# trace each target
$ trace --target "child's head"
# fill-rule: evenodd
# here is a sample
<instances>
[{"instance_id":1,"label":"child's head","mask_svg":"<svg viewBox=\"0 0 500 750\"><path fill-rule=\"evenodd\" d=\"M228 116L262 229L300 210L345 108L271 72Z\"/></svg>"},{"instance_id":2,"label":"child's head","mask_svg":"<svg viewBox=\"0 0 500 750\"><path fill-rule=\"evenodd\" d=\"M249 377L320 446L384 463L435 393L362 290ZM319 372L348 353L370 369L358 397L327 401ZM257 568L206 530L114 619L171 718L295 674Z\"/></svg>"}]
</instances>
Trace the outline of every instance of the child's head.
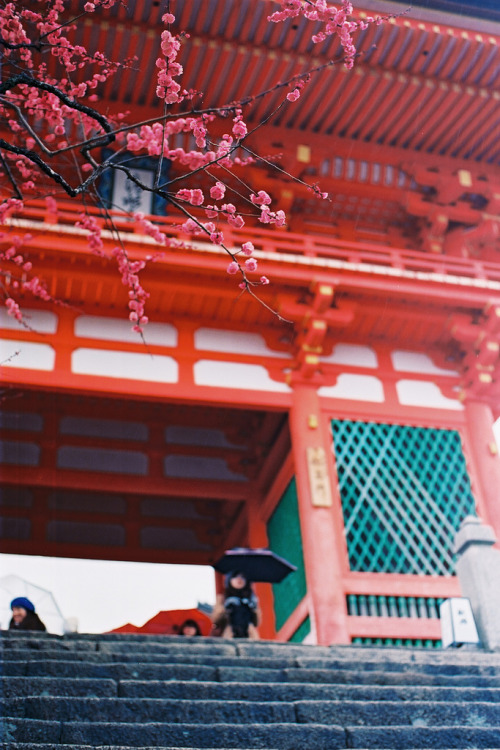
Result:
<instances>
[{"instance_id":1,"label":"child's head","mask_svg":"<svg viewBox=\"0 0 500 750\"><path fill-rule=\"evenodd\" d=\"M234 571L229 573L226 580L226 586L230 587L234 589L239 590L244 589L247 585L249 583L243 573L239 571Z\"/></svg>"},{"instance_id":2,"label":"child's head","mask_svg":"<svg viewBox=\"0 0 500 750\"><path fill-rule=\"evenodd\" d=\"M191 619L187 619L181 626L179 630L180 635L191 636L200 636L201 632L200 628L198 624L195 620Z\"/></svg>"}]
</instances>

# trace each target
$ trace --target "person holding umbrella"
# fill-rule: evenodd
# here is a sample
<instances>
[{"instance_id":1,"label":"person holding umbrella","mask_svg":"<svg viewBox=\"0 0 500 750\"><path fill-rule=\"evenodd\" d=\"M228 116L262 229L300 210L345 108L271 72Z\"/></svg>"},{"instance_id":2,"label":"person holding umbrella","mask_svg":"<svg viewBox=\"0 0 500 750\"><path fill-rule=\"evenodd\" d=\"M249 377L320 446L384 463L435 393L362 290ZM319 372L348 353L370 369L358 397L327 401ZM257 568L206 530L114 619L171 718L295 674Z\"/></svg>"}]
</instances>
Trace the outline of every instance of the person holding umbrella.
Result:
<instances>
[{"instance_id":1,"label":"person holding umbrella","mask_svg":"<svg viewBox=\"0 0 500 750\"><path fill-rule=\"evenodd\" d=\"M212 615L217 634L221 631L222 637L241 637L255 639L259 638L257 628L262 618L257 598L252 589L252 582L280 583L287 575L297 570L295 566L269 549L237 547L226 551L218 561L212 564L215 570L224 574L225 590L224 595L218 596Z\"/></svg>"},{"instance_id":2,"label":"person holding umbrella","mask_svg":"<svg viewBox=\"0 0 500 750\"><path fill-rule=\"evenodd\" d=\"M36 613L34 604L26 597L16 597L11 602L12 617L9 626L9 630L20 630L47 631L44 624Z\"/></svg>"},{"instance_id":3,"label":"person holding umbrella","mask_svg":"<svg viewBox=\"0 0 500 750\"><path fill-rule=\"evenodd\" d=\"M260 622L261 616L258 600L252 588L252 584L241 571L230 571L225 577L225 590L223 595L219 595L213 610L213 617L215 628L221 632L223 638L248 638L254 640L260 639L257 628Z\"/></svg>"},{"instance_id":4,"label":"person holding umbrella","mask_svg":"<svg viewBox=\"0 0 500 750\"><path fill-rule=\"evenodd\" d=\"M224 552L221 558L212 564L215 570L225 575L224 581L225 587L224 594L218 596L212 615L216 632L224 637L259 639L257 628L261 620L261 614L257 598L252 588L252 582L279 583L288 575L296 570L295 566L269 549L238 547Z\"/></svg>"}]
</instances>

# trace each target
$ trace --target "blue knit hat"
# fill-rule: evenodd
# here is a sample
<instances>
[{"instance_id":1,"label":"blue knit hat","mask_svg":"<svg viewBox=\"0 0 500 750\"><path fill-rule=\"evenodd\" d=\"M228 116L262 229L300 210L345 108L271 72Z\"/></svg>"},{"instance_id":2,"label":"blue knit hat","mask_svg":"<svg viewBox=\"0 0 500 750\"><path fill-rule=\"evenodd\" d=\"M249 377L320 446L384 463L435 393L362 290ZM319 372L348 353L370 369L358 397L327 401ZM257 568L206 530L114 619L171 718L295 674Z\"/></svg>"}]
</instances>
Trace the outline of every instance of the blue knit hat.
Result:
<instances>
[{"instance_id":1,"label":"blue knit hat","mask_svg":"<svg viewBox=\"0 0 500 750\"><path fill-rule=\"evenodd\" d=\"M25 597L17 597L11 601L10 605L11 609L14 607L21 607L31 612L35 612L35 607L33 603L29 599Z\"/></svg>"}]
</instances>

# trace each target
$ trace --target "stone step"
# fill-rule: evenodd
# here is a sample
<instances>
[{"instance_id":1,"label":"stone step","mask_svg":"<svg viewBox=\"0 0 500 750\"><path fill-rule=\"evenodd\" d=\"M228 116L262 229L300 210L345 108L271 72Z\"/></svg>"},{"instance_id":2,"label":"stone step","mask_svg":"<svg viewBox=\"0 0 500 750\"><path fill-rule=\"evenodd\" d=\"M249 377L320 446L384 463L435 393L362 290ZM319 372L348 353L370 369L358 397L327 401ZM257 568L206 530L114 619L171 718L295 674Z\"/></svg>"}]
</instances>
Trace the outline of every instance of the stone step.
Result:
<instances>
[{"instance_id":1,"label":"stone step","mask_svg":"<svg viewBox=\"0 0 500 750\"><path fill-rule=\"evenodd\" d=\"M4 653L2 663L8 665L9 669L16 670L16 664L23 664L41 660L61 663L70 662L79 662L93 664L103 664L123 663L133 665L155 664L159 666L164 664L197 665L219 667L241 667L247 660L240 657L230 657L194 655L187 653L180 655L155 654L136 652L130 653L104 654L97 652L59 652L50 650L43 652L32 652L28 653L21 651L13 653ZM299 668L296 659L258 658L250 660L253 668L276 669Z\"/></svg>"},{"instance_id":2,"label":"stone step","mask_svg":"<svg viewBox=\"0 0 500 750\"><path fill-rule=\"evenodd\" d=\"M500 726L500 703L474 701L470 706L459 702L418 701L412 700L397 701L304 700L281 702L275 701L197 700L175 699L80 698L29 697L3 700L3 716L14 721L18 719L34 719L67 722L83 721L91 723L163 722L167 716L169 723L206 724L230 723L236 725L277 723L290 724L358 725L381 727L405 725L422 727L463 725L468 726Z\"/></svg>"},{"instance_id":3,"label":"stone step","mask_svg":"<svg viewBox=\"0 0 500 750\"><path fill-rule=\"evenodd\" d=\"M221 681L232 680L239 682L256 679L261 672L266 674L268 679L273 678L273 671L278 679L272 681L278 682L283 678L291 682L303 681L308 682L328 682L328 674L342 672L348 675L353 672L362 672L368 675L372 672L383 672L389 675L400 675L409 677L415 675L429 675L473 677L493 677L500 678L500 670L488 665L477 665L473 664L463 668L453 664L423 664L418 668L409 666L402 669L393 669L391 663L354 662L347 668L337 662L333 662L326 668L319 669L309 666L305 667L290 667L282 670L262 669L254 669L253 662L250 658L248 662L253 666L245 666L219 667L217 672Z\"/></svg>"},{"instance_id":4,"label":"stone step","mask_svg":"<svg viewBox=\"0 0 500 750\"><path fill-rule=\"evenodd\" d=\"M489 667L478 667L472 672L444 668L441 673L432 669L428 672L396 671L388 669L383 671L299 668L277 669L246 667L218 667L199 664L167 663L162 664L79 661L36 658L28 661L3 661L3 675L7 677L46 677L127 680L168 680L220 682L271 682L335 684L418 684L487 687L500 687L500 674L492 674Z\"/></svg>"},{"instance_id":5,"label":"stone step","mask_svg":"<svg viewBox=\"0 0 500 750\"><path fill-rule=\"evenodd\" d=\"M13 638L10 634L11 631L4 631L2 634L2 648L4 655L11 653L41 651L45 652L50 651L55 651L62 654L65 652L81 652L90 653L98 650L98 646L97 642L89 641L67 641L59 636L52 638L43 638L45 634L41 633L36 635L30 632L29 637L19 638Z\"/></svg>"},{"instance_id":6,"label":"stone step","mask_svg":"<svg viewBox=\"0 0 500 750\"><path fill-rule=\"evenodd\" d=\"M176 636L128 634L72 634L61 636L43 633L4 631L2 635L2 645L4 652L22 650L95 651L113 653L128 653L132 650L140 654L150 653L186 655L186 652L203 654L208 657L214 655L240 656L245 659L271 658L295 661L304 667L303 660L307 661L310 666L325 667L332 661L340 661L345 667L354 662L372 663L376 662L396 664L450 664L463 665L467 663L500 667L500 652L487 652L483 650L469 649L432 650L420 648L385 648L359 645L333 646L328 647L263 641L256 642L242 641L228 641L217 638L189 638Z\"/></svg>"},{"instance_id":7,"label":"stone step","mask_svg":"<svg viewBox=\"0 0 500 750\"><path fill-rule=\"evenodd\" d=\"M457 658L453 651L449 653L448 659L438 658L423 658L422 654L413 653L414 660L392 658L389 654L379 653L377 658L361 658L358 652L348 660L330 657L315 658L276 656L252 656L245 647L238 647L246 653L238 654L233 646L227 651L221 646L221 653L214 653L212 648L205 652L201 643L185 643L181 647L142 651L142 643L136 648L123 650L123 643L116 651L111 644L104 644L102 650L35 648L30 647L21 648L3 648L3 662L9 666L10 674L22 673L22 668L16 672L16 664L41 659L62 663L79 661L102 664L114 663L147 664L175 664L200 665L234 669L251 662L253 668L327 670L407 672L429 674L451 674L490 676L500 675L500 662L494 659L472 658L470 652L462 654ZM482 658L493 654L481 654Z\"/></svg>"},{"instance_id":8,"label":"stone step","mask_svg":"<svg viewBox=\"0 0 500 750\"><path fill-rule=\"evenodd\" d=\"M365 669L361 665L358 670L295 668L280 670L260 670L247 667L220 668L216 671L220 682L249 682L254 681L320 683L327 684L338 681L346 683L359 681L365 684L447 684L451 680L454 684L492 686L500 686L500 674L492 674L486 666L484 675L479 668L471 673L445 669L441 672L431 669L427 672L411 671L399 671L388 669L380 671Z\"/></svg>"},{"instance_id":9,"label":"stone step","mask_svg":"<svg viewBox=\"0 0 500 750\"><path fill-rule=\"evenodd\" d=\"M185 638L181 641L172 639L168 636L164 636L162 641L140 641L137 645L130 642L120 642L101 640L81 640L83 641L61 639L57 641L52 639L48 640L38 637L20 639L3 638L2 643L4 654L10 653L40 651L57 651L61 656L69 652L95 652L111 654L129 653L132 645L138 653L185 655L188 649L191 654L196 653L211 655L232 656L237 655L237 647L227 640L217 639ZM294 658L290 655L286 658Z\"/></svg>"},{"instance_id":10,"label":"stone step","mask_svg":"<svg viewBox=\"0 0 500 750\"><path fill-rule=\"evenodd\" d=\"M45 744L35 743L14 743L2 744L0 741L0 750L54 750L54 746ZM66 745L57 745L57 750L130 750L130 746L103 745L96 746L84 745ZM147 747L134 748L134 750L221 750L220 748L180 747L162 747L156 746L153 748L149 746ZM434 748L425 748L405 747L405 750L437 750ZM243 750L240 748L224 748L224 750ZM498 748L481 748L481 750L498 750ZM262 750L280 750L277 748L269 748L261 749ZM382 748L379 750L395 750L390 748ZM247 748L244 750L257 750L254 748ZM359 750L370 750L370 748L362 748Z\"/></svg>"},{"instance_id":11,"label":"stone step","mask_svg":"<svg viewBox=\"0 0 500 750\"><path fill-rule=\"evenodd\" d=\"M458 666L477 665L500 667L500 651L493 652L475 648L443 649L374 647L355 645L322 647L260 641L254 642L241 640L237 645L239 655L250 658L278 656L284 652L294 656L299 664L321 667L336 661L346 667L352 663L391 664L393 669L398 669L398 665L407 665L412 668L418 667L422 664L441 665L453 664Z\"/></svg>"},{"instance_id":12,"label":"stone step","mask_svg":"<svg viewBox=\"0 0 500 750\"><path fill-rule=\"evenodd\" d=\"M408 748L429 748L447 750L452 748L462 750L473 748L475 750L482 750L486 748L500 748L500 727L487 728L460 726L432 728L418 727L389 727L385 728L349 727L346 731L346 748L368 748L372 750L408 750Z\"/></svg>"},{"instance_id":13,"label":"stone step","mask_svg":"<svg viewBox=\"0 0 500 750\"><path fill-rule=\"evenodd\" d=\"M187 700L110 698L82 698L28 697L3 700L3 715L13 720L23 718L69 722L158 722L201 724L226 723L242 724L255 723L296 723L295 706L289 702L269 701L265 702L247 701Z\"/></svg>"},{"instance_id":14,"label":"stone step","mask_svg":"<svg viewBox=\"0 0 500 750\"><path fill-rule=\"evenodd\" d=\"M193 654L189 651L180 653L159 653L142 652L134 648L133 652L105 653L98 651L87 652L83 651L60 651L50 649L42 652L21 650L9 651L4 651L1 661L11 663L28 661L43 658L48 660L67 661L83 661L91 663L134 663L141 664L150 663L163 664L167 663L176 664L198 664L214 666L225 666L229 667L240 666L248 660L238 656L226 656L203 654ZM298 662L295 658L259 657L251 660L253 667L270 668L274 669L295 668L299 666Z\"/></svg>"},{"instance_id":15,"label":"stone step","mask_svg":"<svg viewBox=\"0 0 500 750\"><path fill-rule=\"evenodd\" d=\"M133 678L169 680L193 680L200 679L210 681L218 681L217 667L198 665L170 664L144 664L107 662L103 664L83 661L66 661L37 659L25 662L15 662L3 661L3 672L5 676L41 676L88 678L88 679L109 678L116 680Z\"/></svg>"},{"instance_id":16,"label":"stone step","mask_svg":"<svg viewBox=\"0 0 500 750\"><path fill-rule=\"evenodd\" d=\"M251 662L252 668L275 669L341 670L352 671L376 671L407 672L428 674L466 674L486 676L500 675L500 666L487 661L455 660L451 658L447 661L438 660L402 661L395 662L385 658L359 660L354 658L347 662L342 659L279 657L251 657L237 654L233 651L228 654L204 653L203 649L195 650L189 644L181 650L159 652L151 651L142 652L139 647L124 652L115 650L94 651L59 649L3 649L2 661L16 670L15 664L43 659L61 663L77 661L102 664L117 663L142 664L172 664L201 665L233 669Z\"/></svg>"},{"instance_id":17,"label":"stone step","mask_svg":"<svg viewBox=\"0 0 500 750\"><path fill-rule=\"evenodd\" d=\"M411 654L412 658L397 658L392 649L390 653L385 653L385 649L381 648L378 655L368 655L365 659L361 653L354 653L349 660L333 656L318 658L313 656L309 657L296 657L296 663L298 667L322 669L340 668L345 669L350 669L352 665L364 665L366 669L376 670L405 671L457 671L484 669L488 668L493 671L500 672L500 660L493 658L478 658L469 652L460 653L452 651L439 652L415 652ZM481 657L494 656L489 652L488 654L481 654ZM446 654L449 658L443 658ZM248 657L253 659L258 657Z\"/></svg>"},{"instance_id":18,"label":"stone step","mask_svg":"<svg viewBox=\"0 0 500 750\"><path fill-rule=\"evenodd\" d=\"M208 725L198 724L149 722L145 723L93 722L71 722L45 721L33 719L4 719L3 724L4 742L47 743L56 747L61 744L74 745L109 746L110 740L114 744L137 748L143 747L206 748L245 748L287 750L295 750L300 747L317 750L336 750L345 747L345 731L342 727L313 724L305 725L275 723L263 724L259 723L238 725L222 723Z\"/></svg>"},{"instance_id":19,"label":"stone step","mask_svg":"<svg viewBox=\"0 0 500 750\"><path fill-rule=\"evenodd\" d=\"M485 684L500 685L500 673L493 671L487 667L479 667L470 671L466 669L462 670L444 666L443 670L437 670L431 667L427 670L392 670L388 668L384 670L378 670L364 669L362 665L358 669L352 671L339 668L334 669L292 668L283 671L288 681L293 682L297 681L326 683L331 682L331 675L345 675L345 681L349 682L352 675L358 676L362 674L364 683L384 681L402 684L445 684L449 681L454 684L456 679L463 684L474 684L481 681ZM219 675L224 675L224 679L238 681L238 674L243 675L243 669L237 667L230 670L219 670Z\"/></svg>"},{"instance_id":20,"label":"stone step","mask_svg":"<svg viewBox=\"0 0 500 750\"><path fill-rule=\"evenodd\" d=\"M51 696L113 697L118 695L118 682L114 680L105 678L100 679L48 677L8 677L2 676L0 680L0 695L5 698L40 695Z\"/></svg>"},{"instance_id":21,"label":"stone step","mask_svg":"<svg viewBox=\"0 0 500 750\"><path fill-rule=\"evenodd\" d=\"M408 701L412 700L429 701L471 702L476 701L496 703L500 702L500 688L487 688L414 685L364 685L284 683L229 683L166 681L126 681L118 682L118 696L128 698L147 698L219 700L251 700L262 701L269 700L286 701L309 700L381 700Z\"/></svg>"},{"instance_id":22,"label":"stone step","mask_svg":"<svg viewBox=\"0 0 500 750\"><path fill-rule=\"evenodd\" d=\"M47 677L0 677L0 694L5 698L29 696L105 697L142 698L221 700L286 701L327 699L332 700L414 700L429 701L500 702L500 688L448 686L434 685L362 684L360 675L360 684L315 684L294 683L288 682L273 683L259 682L225 683L205 681L125 680Z\"/></svg>"},{"instance_id":23,"label":"stone step","mask_svg":"<svg viewBox=\"0 0 500 750\"><path fill-rule=\"evenodd\" d=\"M396 665L443 664L451 663L462 666L468 663L500 667L500 653L462 649L434 650L419 648L370 648L362 646L333 646L329 647L309 646L300 646L263 641L255 642L229 641L218 638L180 638L173 636L162 636L157 640L151 635L148 640L130 641L107 640L108 636L95 636L95 640L77 640L62 636L47 637L44 633L22 637L11 637L11 631L2 631L2 646L5 657L11 653L13 659L16 652L49 651L61 652L60 657L66 652L94 652L114 654L129 654L132 649L135 653L180 656L202 654L206 656L236 656L255 659L276 659L319 667L327 666L333 661L348 666L351 662L382 663L390 662L396 669Z\"/></svg>"},{"instance_id":24,"label":"stone step","mask_svg":"<svg viewBox=\"0 0 500 750\"><path fill-rule=\"evenodd\" d=\"M20 743L14 742L4 743L0 742L0 750L54 750L54 744L28 743ZM119 745L121 746L107 744L98 746L67 744L62 745L58 743L57 750L130 750L130 746ZM161 747L157 746L153 747L142 747L134 748L134 750L200 750L200 748L186 747ZM243 750L240 748L224 748L224 750ZM202 750L220 750L220 748L205 748ZM252 750L250 747L244 750ZM269 750L279 750L273 748Z\"/></svg>"},{"instance_id":25,"label":"stone step","mask_svg":"<svg viewBox=\"0 0 500 750\"><path fill-rule=\"evenodd\" d=\"M336 725L308 724L252 724L236 725L221 723L206 725L155 723L79 722L64 723L29 719L7 719L3 723L5 750L13 750L13 743L44 743L55 747L68 746L104 747L109 750L111 740L114 746L155 749L166 747L205 750L209 748L232 748L236 750L267 750L272 747L278 750L294 750L298 748L310 750L338 750L348 748L379 750L407 750L411 748L482 749L500 747L500 727L457 726L418 727L405 725L379 728L349 725L345 728Z\"/></svg>"}]
</instances>

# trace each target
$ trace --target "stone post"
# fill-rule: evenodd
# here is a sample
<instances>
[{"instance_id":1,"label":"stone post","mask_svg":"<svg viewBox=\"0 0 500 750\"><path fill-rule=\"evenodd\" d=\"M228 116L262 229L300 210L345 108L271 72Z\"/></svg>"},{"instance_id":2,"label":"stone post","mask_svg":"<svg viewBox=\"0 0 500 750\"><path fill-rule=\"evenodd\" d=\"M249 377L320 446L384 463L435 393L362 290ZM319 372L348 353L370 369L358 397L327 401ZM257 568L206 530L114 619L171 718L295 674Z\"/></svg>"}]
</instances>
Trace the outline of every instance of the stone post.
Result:
<instances>
[{"instance_id":1,"label":"stone post","mask_svg":"<svg viewBox=\"0 0 500 750\"><path fill-rule=\"evenodd\" d=\"M463 595L470 599L471 605L482 646L491 650L500 650L500 550L492 548L496 541L492 527L483 523L478 517L468 516L463 521L455 538L455 552L458 558L456 568Z\"/></svg>"}]
</instances>

